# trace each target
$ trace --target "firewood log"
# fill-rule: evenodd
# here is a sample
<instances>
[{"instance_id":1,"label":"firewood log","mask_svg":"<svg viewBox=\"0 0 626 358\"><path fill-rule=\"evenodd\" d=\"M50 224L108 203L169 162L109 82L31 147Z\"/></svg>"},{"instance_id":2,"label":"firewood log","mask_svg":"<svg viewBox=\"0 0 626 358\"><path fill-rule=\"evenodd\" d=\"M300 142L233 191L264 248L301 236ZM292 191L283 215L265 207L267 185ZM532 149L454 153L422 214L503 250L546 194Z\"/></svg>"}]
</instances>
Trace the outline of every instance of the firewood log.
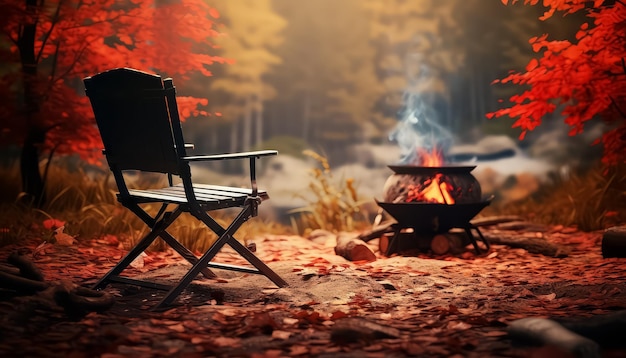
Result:
<instances>
[{"instance_id":1,"label":"firewood log","mask_svg":"<svg viewBox=\"0 0 626 358\"><path fill-rule=\"evenodd\" d=\"M115 299L113 295L102 291L97 291L82 287L68 281L60 281L54 288L53 294L54 300L59 306L63 307L66 313L71 316L82 316L90 312L101 312L108 309L115 303Z\"/></svg>"},{"instance_id":2,"label":"firewood log","mask_svg":"<svg viewBox=\"0 0 626 358\"><path fill-rule=\"evenodd\" d=\"M438 255L442 255L448 253L455 254L464 251L466 243L465 236L467 236L463 233L457 233L449 232L435 235L432 239L430 243L430 248L432 252Z\"/></svg>"},{"instance_id":3,"label":"firewood log","mask_svg":"<svg viewBox=\"0 0 626 358\"><path fill-rule=\"evenodd\" d=\"M357 237L366 242L379 237L384 234L393 231L392 226L396 223L393 221L388 221L374 226L369 230L362 233Z\"/></svg>"},{"instance_id":4,"label":"firewood log","mask_svg":"<svg viewBox=\"0 0 626 358\"><path fill-rule=\"evenodd\" d=\"M20 276L29 279L37 281L44 281L44 276L40 269L36 267L32 261L25 255L19 252L12 252L7 259L8 263L17 267L20 271Z\"/></svg>"},{"instance_id":5,"label":"firewood log","mask_svg":"<svg viewBox=\"0 0 626 358\"><path fill-rule=\"evenodd\" d=\"M601 249L602 247L602 254L604 258L617 257L626 257L626 226L621 226L617 227L612 227L608 229L603 233L602 242Z\"/></svg>"},{"instance_id":6,"label":"firewood log","mask_svg":"<svg viewBox=\"0 0 626 358\"><path fill-rule=\"evenodd\" d=\"M430 243L432 238L432 234L417 234L408 229L407 233L403 231L386 233L379 239L379 248L380 252L388 256L389 256L395 253L409 253L419 251L427 251L430 247Z\"/></svg>"},{"instance_id":7,"label":"firewood log","mask_svg":"<svg viewBox=\"0 0 626 358\"><path fill-rule=\"evenodd\" d=\"M0 271L0 287L13 290L23 294L30 294L45 290L51 285L45 282L33 280L9 273L8 272Z\"/></svg>"},{"instance_id":8,"label":"firewood log","mask_svg":"<svg viewBox=\"0 0 626 358\"><path fill-rule=\"evenodd\" d=\"M374 238L374 239L367 241L366 240L366 245L373 251L371 252L377 253L375 252L380 252L380 242L381 238Z\"/></svg>"},{"instance_id":9,"label":"firewood log","mask_svg":"<svg viewBox=\"0 0 626 358\"><path fill-rule=\"evenodd\" d=\"M340 233L337 237L337 244L335 248L335 253L351 261L376 261L376 256L374 253L365 242L357 238L354 234L344 233Z\"/></svg>"},{"instance_id":10,"label":"firewood log","mask_svg":"<svg viewBox=\"0 0 626 358\"><path fill-rule=\"evenodd\" d=\"M30 301L50 309L62 307L69 316L76 317L81 317L90 312L101 312L111 307L115 301L114 296L105 292L92 290L78 285L66 280L51 283L43 281L43 272L27 257L19 252L10 255L7 261L15 267L0 265L0 288L12 290L21 295L29 295Z\"/></svg>"},{"instance_id":11,"label":"firewood log","mask_svg":"<svg viewBox=\"0 0 626 358\"><path fill-rule=\"evenodd\" d=\"M561 258L567 257L569 251L565 246L551 243L542 238L520 236L520 234L516 233L512 234L504 232L483 232L483 236L492 244L505 245L515 248L522 248L531 253L540 254L547 256Z\"/></svg>"},{"instance_id":12,"label":"firewood log","mask_svg":"<svg viewBox=\"0 0 626 358\"><path fill-rule=\"evenodd\" d=\"M379 252L386 255L388 250L390 241L393 235L391 234L386 234L382 236L381 236L379 240Z\"/></svg>"},{"instance_id":13,"label":"firewood log","mask_svg":"<svg viewBox=\"0 0 626 358\"><path fill-rule=\"evenodd\" d=\"M575 333L567 329L554 320L542 318L524 318L513 321L509 326L507 330L509 335L514 339L556 347L576 357L595 358L601 357L599 345L592 340Z\"/></svg>"}]
</instances>

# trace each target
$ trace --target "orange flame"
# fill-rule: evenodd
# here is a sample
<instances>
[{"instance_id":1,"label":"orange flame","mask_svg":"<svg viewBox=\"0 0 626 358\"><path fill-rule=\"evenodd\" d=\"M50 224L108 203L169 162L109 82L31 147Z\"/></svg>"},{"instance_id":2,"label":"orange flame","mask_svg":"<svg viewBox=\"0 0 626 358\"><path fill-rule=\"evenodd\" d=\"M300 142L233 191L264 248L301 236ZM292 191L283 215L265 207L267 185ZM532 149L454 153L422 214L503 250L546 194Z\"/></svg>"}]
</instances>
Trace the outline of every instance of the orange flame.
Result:
<instances>
[{"instance_id":1,"label":"orange flame","mask_svg":"<svg viewBox=\"0 0 626 358\"><path fill-rule=\"evenodd\" d=\"M453 187L448 183L442 180L443 176L442 174L437 174L432 178L427 179L422 185L409 185L408 188L407 202L426 202L448 204L454 204L455 201L451 194ZM435 167L443 166L443 159L441 155L436 149L429 153L422 149L418 149L418 153L420 157L422 166Z\"/></svg>"},{"instance_id":2,"label":"orange flame","mask_svg":"<svg viewBox=\"0 0 626 358\"><path fill-rule=\"evenodd\" d=\"M419 148L417 150L420 161L419 165L429 167L439 167L443 165L443 158L440 152L435 147L430 153L423 149Z\"/></svg>"}]
</instances>

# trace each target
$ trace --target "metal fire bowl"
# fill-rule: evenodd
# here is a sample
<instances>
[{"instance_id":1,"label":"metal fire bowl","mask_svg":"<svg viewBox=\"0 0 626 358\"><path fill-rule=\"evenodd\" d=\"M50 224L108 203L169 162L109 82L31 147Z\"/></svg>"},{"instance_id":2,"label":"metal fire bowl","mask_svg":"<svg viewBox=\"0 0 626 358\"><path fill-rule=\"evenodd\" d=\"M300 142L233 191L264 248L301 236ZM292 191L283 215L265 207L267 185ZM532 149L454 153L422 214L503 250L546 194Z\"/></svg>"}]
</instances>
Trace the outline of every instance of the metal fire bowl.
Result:
<instances>
[{"instance_id":1,"label":"metal fire bowl","mask_svg":"<svg viewBox=\"0 0 626 358\"><path fill-rule=\"evenodd\" d=\"M452 166L430 167L426 166L404 165L387 165L395 174L412 174L427 175L431 176L439 173L444 174L461 174L470 173L477 166Z\"/></svg>"},{"instance_id":2,"label":"metal fire bowl","mask_svg":"<svg viewBox=\"0 0 626 358\"><path fill-rule=\"evenodd\" d=\"M398 225L403 228L412 228L417 232L436 234L446 232L453 228L466 228L471 220L483 209L491 203L493 195L480 202L455 204L450 205L444 204L434 203L414 202L404 203L377 202L377 204L398 221Z\"/></svg>"}]
</instances>

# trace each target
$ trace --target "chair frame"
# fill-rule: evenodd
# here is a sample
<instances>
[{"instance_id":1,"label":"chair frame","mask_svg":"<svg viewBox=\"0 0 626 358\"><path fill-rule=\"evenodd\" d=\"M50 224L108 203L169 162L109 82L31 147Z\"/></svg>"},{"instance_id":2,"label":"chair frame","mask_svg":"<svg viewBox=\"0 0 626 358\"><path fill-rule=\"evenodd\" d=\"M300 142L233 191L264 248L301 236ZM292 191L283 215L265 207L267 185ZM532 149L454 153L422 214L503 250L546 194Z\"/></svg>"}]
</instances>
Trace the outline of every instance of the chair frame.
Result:
<instances>
[{"instance_id":1,"label":"chair frame","mask_svg":"<svg viewBox=\"0 0 626 358\"><path fill-rule=\"evenodd\" d=\"M113 268L94 285L93 289L102 289L112 282L136 285L168 291L154 309L170 305L199 273L207 277L217 276L208 268L215 268L264 275L280 288L288 284L252 252L235 238L235 233L245 221L257 215L260 203L269 198L266 192L257 188L256 177L256 160L262 157L277 155L276 150L265 150L225 154L188 156L185 150L192 146L184 142L176 98L176 91L171 78L161 80L160 76L128 68L116 68L84 79L86 93L90 100L105 147L103 151L118 188L117 200L143 221L151 229ZM173 286L128 277L120 275L133 261L155 241L159 237L192 265L185 275ZM190 163L199 162L238 159L249 159L250 188L240 188L192 183ZM166 230L185 211L202 222L219 237L199 258ZM167 174L169 186L158 189L130 189L123 173L129 170ZM224 245L228 245L250 263L251 267L211 262ZM212 211L227 208L240 208L239 212L227 227L223 227L208 214ZM150 214L140 205L149 203L160 203L161 207L155 215ZM127 132L138 127L149 132L144 136ZM173 185L173 176L179 176L181 184ZM167 209L172 205L176 206L172 211Z\"/></svg>"}]
</instances>

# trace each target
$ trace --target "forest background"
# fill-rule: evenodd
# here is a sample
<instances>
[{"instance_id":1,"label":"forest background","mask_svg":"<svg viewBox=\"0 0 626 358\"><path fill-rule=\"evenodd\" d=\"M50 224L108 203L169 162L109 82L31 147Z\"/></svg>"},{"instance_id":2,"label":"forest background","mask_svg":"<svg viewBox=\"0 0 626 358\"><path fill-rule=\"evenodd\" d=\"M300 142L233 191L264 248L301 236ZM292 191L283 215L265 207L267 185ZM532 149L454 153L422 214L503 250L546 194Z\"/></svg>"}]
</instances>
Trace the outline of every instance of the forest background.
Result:
<instances>
[{"instance_id":1,"label":"forest background","mask_svg":"<svg viewBox=\"0 0 626 358\"><path fill-rule=\"evenodd\" d=\"M512 70L522 70L536 54L528 42L531 37L547 33L554 39L572 39L584 18L584 12L542 21L538 20L545 9L517 4L505 6L499 1L421 0L417 1L393 0L300 1L267 0L263 1L211 1L222 14L224 37L218 38L222 57L236 59L235 63L212 66L215 78L197 80L185 90L190 94L208 96L210 111L221 113L222 117L189 121L188 126L195 137L193 141L211 152L233 151L275 146L285 154L300 155L302 148L311 148L325 155L333 166L355 161L359 154L347 150L358 143L387 144L389 137L418 97L427 121L434 122L454 137L455 144L474 143L490 134L503 134L516 139L521 131L512 127L513 119L487 120L486 115L502 106L501 101L520 91L515 84L493 86L492 81L504 77ZM538 134L519 144L527 147Z\"/></svg>"},{"instance_id":2,"label":"forest background","mask_svg":"<svg viewBox=\"0 0 626 358\"><path fill-rule=\"evenodd\" d=\"M183 103L183 117L189 117L184 125L187 140L194 143L198 153L219 153L265 148L276 148L285 156L303 159L303 149L312 149L326 157L332 167L358 162L369 168L381 164L367 155L385 152L383 164L391 164L400 158L389 138L417 102L424 119L432 126L442 129L444 145L476 144L489 135L503 135L516 142L520 131L512 126L514 120L506 117L488 121L486 114L501 108L500 100L519 92L519 86L512 83L493 85L494 80L505 77L511 70L522 71L536 54L528 39L547 33L551 38L573 40L585 17L585 11L538 21L545 9L520 3L504 6L502 1L466 0L341 0L292 1L288 0L208 0L213 28L173 28L161 27L164 35L176 37L176 31L205 30L204 36L210 39L210 59L200 58L207 66L195 68L190 64L196 57L182 59L173 45L159 55L160 59L141 69L173 76L180 98L208 98L204 101ZM586 167L598 162L601 154L599 146L592 147L590 137L579 136L566 143L561 137L544 138L542 134L563 123L557 113L543 126L516 143L524 157L551 154L551 169ZM39 146L38 166L56 162L71 166L85 166L73 152L98 164L98 141L87 110L72 131L53 136L58 126L50 127L45 143ZM12 142L19 137L10 134L17 121L9 119L13 98L2 95L3 109L2 163L10 167L24 152L24 148ZM296 180L306 184L307 178L303 168L290 166L291 161L278 169L296 174ZM209 169L219 173L240 174L243 167L219 164ZM118 46L133 50L133 33L117 35ZM68 114L57 108L73 106L85 108L85 98L76 97L75 103L62 102L55 110L62 116ZM185 17L184 9L168 18L154 17L152 26ZM79 77L67 80L79 95L83 91ZM554 143L534 153L531 146L538 141ZM372 178L366 173L352 172L362 184ZM295 180L282 176L269 189ZM12 73L16 67L3 66L3 75ZM161 6L178 2L158 0L154 3ZM531 161L520 165L529 171L535 163ZM202 104L199 112L188 104ZM136 53L133 65L142 64ZM602 126L590 121L586 128ZM598 129L585 131L598 137ZM567 129L560 129L559 133L567 135ZM130 8L139 3L128 2ZM180 38L173 42L182 45Z\"/></svg>"}]
</instances>

